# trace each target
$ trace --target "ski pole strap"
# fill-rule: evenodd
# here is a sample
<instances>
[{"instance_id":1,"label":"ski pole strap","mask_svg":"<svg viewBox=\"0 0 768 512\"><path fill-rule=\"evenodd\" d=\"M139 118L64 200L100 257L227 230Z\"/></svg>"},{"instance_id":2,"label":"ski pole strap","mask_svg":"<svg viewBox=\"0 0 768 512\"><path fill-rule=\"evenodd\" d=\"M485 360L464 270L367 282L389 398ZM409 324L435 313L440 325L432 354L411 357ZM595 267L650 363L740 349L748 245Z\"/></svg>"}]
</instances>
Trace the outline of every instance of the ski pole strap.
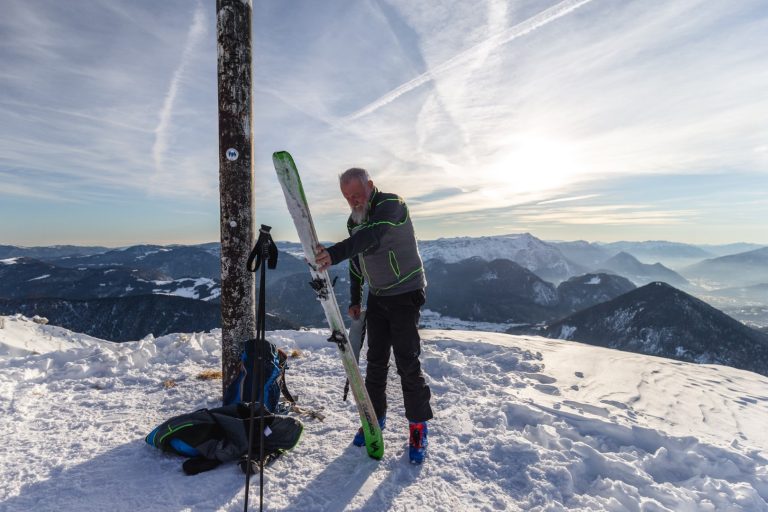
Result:
<instances>
[{"instance_id":1,"label":"ski pole strap","mask_svg":"<svg viewBox=\"0 0 768 512\"><path fill-rule=\"evenodd\" d=\"M278 254L277 248L273 241L270 232L272 227L262 224L259 232L259 236L256 243L249 256L247 263L248 270L255 273L266 259L268 268L275 269L277 264Z\"/></svg>"}]
</instances>

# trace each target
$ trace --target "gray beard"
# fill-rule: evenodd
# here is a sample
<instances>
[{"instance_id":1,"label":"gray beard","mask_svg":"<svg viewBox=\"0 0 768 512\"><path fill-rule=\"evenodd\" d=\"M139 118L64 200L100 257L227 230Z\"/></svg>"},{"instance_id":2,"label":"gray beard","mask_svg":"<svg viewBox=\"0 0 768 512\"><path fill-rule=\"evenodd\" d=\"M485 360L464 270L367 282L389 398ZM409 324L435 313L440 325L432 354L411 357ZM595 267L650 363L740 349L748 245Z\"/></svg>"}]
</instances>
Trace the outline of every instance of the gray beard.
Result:
<instances>
[{"instance_id":1,"label":"gray beard","mask_svg":"<svg viewBox=\"0 0 768 512\"><path fill-rule=\"evenodd\" d=\"M362 224L365 220L367 216L368 212L368 205L360 209L352 209L350 217L355 224Z\"/></svg>"}]
</instances>

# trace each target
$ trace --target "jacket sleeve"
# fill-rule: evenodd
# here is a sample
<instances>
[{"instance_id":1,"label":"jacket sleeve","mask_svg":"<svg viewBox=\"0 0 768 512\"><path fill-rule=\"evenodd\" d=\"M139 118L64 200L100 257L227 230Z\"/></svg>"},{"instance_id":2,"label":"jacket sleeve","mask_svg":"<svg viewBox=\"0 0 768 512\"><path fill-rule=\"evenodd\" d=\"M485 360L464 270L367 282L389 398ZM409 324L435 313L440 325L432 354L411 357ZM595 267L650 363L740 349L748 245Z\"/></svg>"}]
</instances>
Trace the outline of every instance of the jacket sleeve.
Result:
<instances>
[{"instance_id":1,"label":"jacket sleeve","mask_svg":"<svg viewBox=\"0 0 768 512\"><path fill-rule=\"evenodd\" d=\"M402 199L396 197L384 199L376 205L373 213L367 223L362 225L348 238L332 246L327 249L333 265L364 252L378 245L383 234L393 226L403 222L407 217L407 210Z\"/></svg>"},{"instance_id":2,"label":"jacket sleeve","mask_svg":"<svg viewBox=\"0 0 768 512\"><path fill-rule=\"evenodd\" d=\"M364 277L360 268L359 259L357 255L350 258L349 265L350 291L350 307L360 305L362 304L362 294L364 282Z\"/></svg>"}]
</instances>

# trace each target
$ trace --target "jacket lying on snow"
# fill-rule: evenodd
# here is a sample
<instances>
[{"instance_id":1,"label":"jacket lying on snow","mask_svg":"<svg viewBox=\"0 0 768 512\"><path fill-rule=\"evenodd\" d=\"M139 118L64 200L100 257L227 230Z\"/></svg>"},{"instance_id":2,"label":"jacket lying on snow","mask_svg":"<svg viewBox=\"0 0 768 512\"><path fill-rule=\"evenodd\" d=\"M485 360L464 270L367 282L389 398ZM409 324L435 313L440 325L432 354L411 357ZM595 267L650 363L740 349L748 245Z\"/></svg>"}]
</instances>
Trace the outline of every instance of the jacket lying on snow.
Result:
<instances>
[{"instance_id":1,"label":"jacket lying on snow","mask_svg":"<svg viewBox=\"0 0 768 512\"><path fill-rule=\"evenodd\" d=\"M155 428L145 439L147 443L164 451L174 453L188 457L202 458L219 462L235 461L247 454L250 408L248 403L241 402L213 409L202 409L194 412L173 417ZM265 455L274 455L290 450L298 444L303 430L303 424L294 417L268 414L264 416L265 427L264 450ZM260 418L257 414L255 418L254 453L259 454L258 422Z\"/></svg>"}]
</instances>

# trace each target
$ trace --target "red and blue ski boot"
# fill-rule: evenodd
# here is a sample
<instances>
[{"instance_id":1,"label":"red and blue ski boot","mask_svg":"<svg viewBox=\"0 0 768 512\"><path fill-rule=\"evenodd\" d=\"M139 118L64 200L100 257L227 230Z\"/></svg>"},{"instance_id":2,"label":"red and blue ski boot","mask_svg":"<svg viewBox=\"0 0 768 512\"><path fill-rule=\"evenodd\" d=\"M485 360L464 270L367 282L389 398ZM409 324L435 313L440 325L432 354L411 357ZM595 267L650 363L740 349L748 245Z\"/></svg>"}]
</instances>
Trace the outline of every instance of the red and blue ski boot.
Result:
<instances>
[{"instance_id":1,"label":"red and blue ski boot","mask_svg":"<svg viewBox=\"0 0 768 512\"><path fill-rule=\"evenodd\" d=\"M410 432L409 439L409 456L411 464L421 464L424 460L428 443L428 431L427 422L409 422L409 428Z\"/></svg>"}]
</instances>

